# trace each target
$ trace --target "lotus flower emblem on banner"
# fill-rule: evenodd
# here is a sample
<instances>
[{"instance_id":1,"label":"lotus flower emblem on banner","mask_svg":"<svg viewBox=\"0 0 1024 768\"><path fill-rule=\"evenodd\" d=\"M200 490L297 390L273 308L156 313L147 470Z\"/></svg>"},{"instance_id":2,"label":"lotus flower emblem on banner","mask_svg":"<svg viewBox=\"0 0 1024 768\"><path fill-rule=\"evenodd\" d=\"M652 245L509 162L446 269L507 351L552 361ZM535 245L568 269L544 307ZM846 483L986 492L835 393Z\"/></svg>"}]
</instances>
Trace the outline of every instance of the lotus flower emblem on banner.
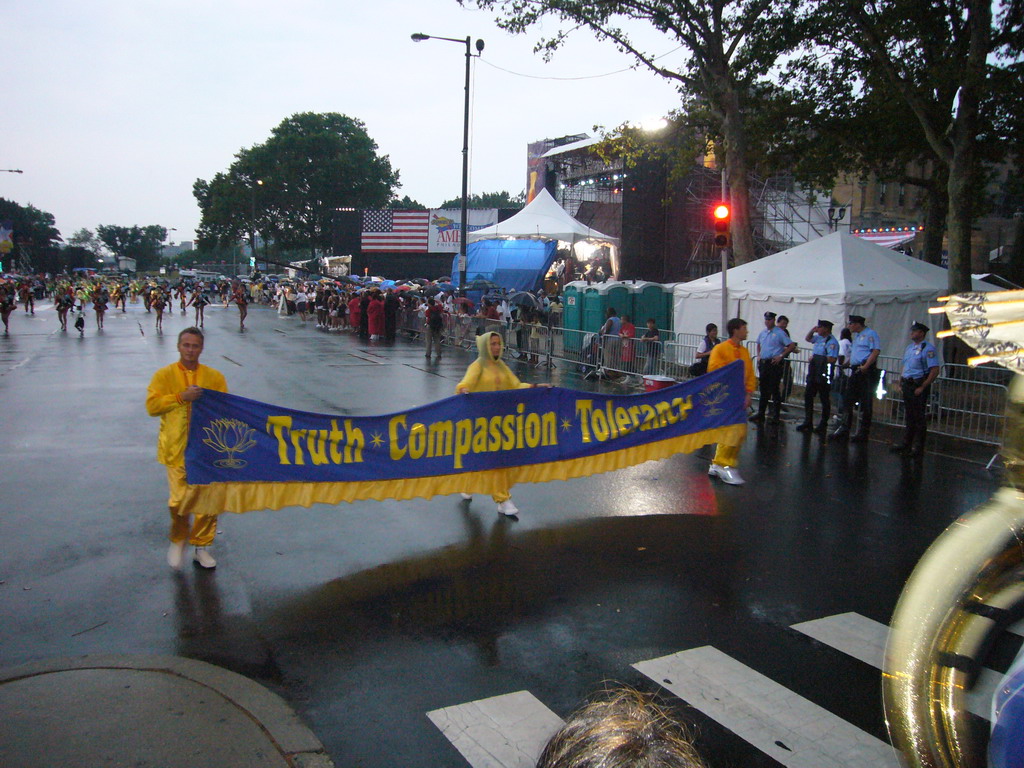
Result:
<instances>
[{"instance_id":1,"label":"lotus flower emblem on banner","mask_svg":"<svg viewBox=\"0 0 1024 768\"><path fill-rule=\"evenodd\" d=\"M227 458L214 461L216 467L237 469L245 467L247 462L235 456L257 445L253 437L255 430L246 423L236 419L219 419L211 422L210 426L202 428L207 437L202 441L218 453L226 454Z\"/></svg>"},{"instance_id":2,"label":"lotus flower emblem on banner","mask_svg":"<svg viewBox=\"0 0 1024 768\"><path fill-rule=\"evenodd\" d=\"M722 383L717 382L710 385L700 392L699 397L701 403L705 406L707 415L712 416L722 413L724 409L717 407L726 400L729 394L729 386Z\"/></svg>"}]
</instances>

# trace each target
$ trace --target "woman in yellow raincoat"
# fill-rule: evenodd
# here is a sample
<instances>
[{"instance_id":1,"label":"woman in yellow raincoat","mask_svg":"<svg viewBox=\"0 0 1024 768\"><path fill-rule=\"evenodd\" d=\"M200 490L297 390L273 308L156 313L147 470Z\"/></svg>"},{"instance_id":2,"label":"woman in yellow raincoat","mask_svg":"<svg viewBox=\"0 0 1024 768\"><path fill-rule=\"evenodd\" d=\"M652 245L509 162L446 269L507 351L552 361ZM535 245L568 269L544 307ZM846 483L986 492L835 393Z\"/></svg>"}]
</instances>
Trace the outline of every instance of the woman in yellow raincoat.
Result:
<instances>
[{"instance_id":1,"label":"woman in yellow raincoat","mask_svg":"<svg viewBox=\"0 0 1024 768\"><path fill-rule=\"evenodd\" d=\"M469 366L463 378L455 387L456 394L467 394L475 392L488 392L541 386L550 388L551 384L536 384L524 383L513 373L502 359L504 344L501 335L496 332L489 332L476 337L478 359ZM496 485L492 497L497 504L497 510L501 515L512 516L518 515L518 510L511 500L510 486L506 469L489 470L494 474ZM462 497L468 501L472 498L472 494L462 493Z\"/></svg>"}]
</instances>

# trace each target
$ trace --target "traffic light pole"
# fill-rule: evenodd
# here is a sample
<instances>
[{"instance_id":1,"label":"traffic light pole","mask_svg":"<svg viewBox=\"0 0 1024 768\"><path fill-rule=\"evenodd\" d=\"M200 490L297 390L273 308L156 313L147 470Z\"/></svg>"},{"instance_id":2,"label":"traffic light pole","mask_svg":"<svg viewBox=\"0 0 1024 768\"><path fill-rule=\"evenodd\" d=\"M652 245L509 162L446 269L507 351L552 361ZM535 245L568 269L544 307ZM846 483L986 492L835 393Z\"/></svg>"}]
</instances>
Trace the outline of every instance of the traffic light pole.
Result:
<instances>
[{"instance_id":1,"label":"traffic light pole","mask_svg":"<svg viewBox=\"0 0 1024 768\"><path fill-rule=\"evenodd\" d=\"M719 334L727 335L727 324L729 319L728 312L728 283L727 279L728 259L728 247L721 248L721 272L722 286L721 290L722 302L721 309L722 313L722 317ZM726 176L724 166L721 172L721 198L723 201L727 200ZM731 215L730 217L730 227L731 225Z\"/></svg>"}]
</instances>

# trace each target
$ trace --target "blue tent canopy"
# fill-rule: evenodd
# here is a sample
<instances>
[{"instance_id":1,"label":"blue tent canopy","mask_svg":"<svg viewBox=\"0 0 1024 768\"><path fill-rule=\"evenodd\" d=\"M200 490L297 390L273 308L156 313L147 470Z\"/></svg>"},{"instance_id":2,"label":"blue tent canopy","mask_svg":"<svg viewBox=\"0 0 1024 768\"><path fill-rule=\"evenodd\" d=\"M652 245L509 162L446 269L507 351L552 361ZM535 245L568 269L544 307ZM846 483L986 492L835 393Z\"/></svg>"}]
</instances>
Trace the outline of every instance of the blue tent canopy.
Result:
<instances>
[{"instance_id":1,"label":"blue tent canopy","mask_svg":"<svg viewBox=\"0 0 1024 768\"><path fill-rule=\"evenodd\" d=\"M542 287L543 279L554 260L557 245L556 241L548 241L524 239L494 239L469 243L467 247L467 281L478 279L488 280L508 290L533 291ZM452 283L459 286L458 258L456 255L452 268Z\"/></svg>"}]
</instances>

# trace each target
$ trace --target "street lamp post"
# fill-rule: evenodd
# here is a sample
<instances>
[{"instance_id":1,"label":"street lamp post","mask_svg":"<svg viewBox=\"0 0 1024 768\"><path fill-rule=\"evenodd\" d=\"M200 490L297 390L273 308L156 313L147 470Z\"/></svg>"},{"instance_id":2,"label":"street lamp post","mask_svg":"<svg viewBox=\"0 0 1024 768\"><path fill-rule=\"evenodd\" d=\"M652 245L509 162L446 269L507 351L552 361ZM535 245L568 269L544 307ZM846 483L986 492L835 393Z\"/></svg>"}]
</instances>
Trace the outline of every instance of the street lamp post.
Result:
<instances>
[{"instance_id":1,"label":"street lamp post","mask_svg":"<svg viewBox=\"0 0 1024 768\"><path fill-rule=\"evenodd\" d=\"M466 64L465 69L463 142L461 217L460 228L460 246L458 264L460 294L465 294L467 259L468 205L468 169L469 147L470 99L470 65L472 56L470 35L463 39L432 36L419 33L411 35L412 41L419 42L430 39L449 41L465 45ZM480 56L484 47L483 39L478 39L475 45L477 52L476 56Z\"/></svg>"},{"instance_id":2,"label":"street lamp post","mask_svg":"<svg viewBox=\"0 0 1024 768\"><path fill-rule=\"evenodd\" d=\"M264 184L263 180L259 179L255 179L250 187L251 193L251 207L250 230L251 256L255 265L256 251L255 231L256 209L256 189ZM233 273L231 279L235 280L237 276L237 266L233 264Z\"/></svg>"},{"instance_id":3,"label":"street lamp post","mask_svg":"<svg viewBox=\"0 0 1024 768\"><path fill-rule=\"evenodd\" d=\"M845 217L846 211L846 207L838 207L830 206L828 209L829 231L833 232L837 231L840 224Z\"/></svg>"}]
</instances>

